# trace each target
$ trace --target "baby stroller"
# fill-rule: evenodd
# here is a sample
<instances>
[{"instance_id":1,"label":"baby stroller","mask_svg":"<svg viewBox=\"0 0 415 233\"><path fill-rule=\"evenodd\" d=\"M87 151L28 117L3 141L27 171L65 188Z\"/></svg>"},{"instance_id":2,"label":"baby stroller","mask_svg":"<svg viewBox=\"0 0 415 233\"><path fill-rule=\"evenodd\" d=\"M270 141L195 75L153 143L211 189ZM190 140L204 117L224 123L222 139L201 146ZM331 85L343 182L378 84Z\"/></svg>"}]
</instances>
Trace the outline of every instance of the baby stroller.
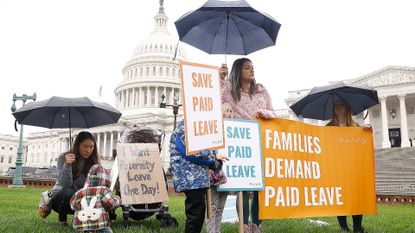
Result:
<instances>
[{"instance_id":1,"label":"baby stroller","mask_svg":"<svg viewBox=\"0 0 415 233\"><path fill-rule=\"evenodd\" d=\"M156 214L156 219L160 221L160 228L177 227L178 223L177 219L171 216L168 211L168 207L167 203L162 202L162 203L139 204L133 205L122 205L123 215L123 226L126 227L128 222L128 218L139 221L152 216L152 215ZM128 127L121 136L119 140L120 143L158 143L160 152L162 147L164 139L164 133L160 131L151 129L147 127L142 127L135 125L131 125L133 126ZM166 185L166 189L168 189L167 179L164 170L163 171L164 177ZM117 195L120 195L119 191Z\"/></svg>"}]
</instances>

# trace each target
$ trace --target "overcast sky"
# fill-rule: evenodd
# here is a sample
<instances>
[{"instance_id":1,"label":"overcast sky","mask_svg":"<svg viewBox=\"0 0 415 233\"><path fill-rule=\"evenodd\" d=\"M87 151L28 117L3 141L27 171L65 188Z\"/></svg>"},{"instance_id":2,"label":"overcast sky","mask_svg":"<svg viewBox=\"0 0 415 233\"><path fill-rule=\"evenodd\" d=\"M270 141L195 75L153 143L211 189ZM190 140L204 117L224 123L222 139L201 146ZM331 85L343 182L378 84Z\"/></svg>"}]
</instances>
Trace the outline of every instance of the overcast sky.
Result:
<instances>
[{"instance_id":1,"label":"overcast sky","mask_svg":"<svg viewBox=\"0 0 415 233\"><path fill-rule=\"evenodd\" d=\"M14 119L10 111L13 93L30 95L36 92L39 101L55 95L69 97L87 96L98 101L98 88L103 85L102 100L115 106L114 89L122 78L122 69L132 54L133 50L154 28L154 15L158 12L159 0L70 0L1 0L0 6L0 78L2 83L0 87L0 134L10 134L17 135L13 128ZM271 94L275 108L286 108L285 99L289 90L307 89L317 85L323 85L331 81L356 78L390 65L407 66L415 66L415 3L410 0L283 0L252 0L248 2L258 10L266 12L282 24L275 46L247 55L254 63L257 82L265 84ZM178 38L173 22L186 12L200 7L206 0L164 0L165 11L169 18L168 27L171 34ZM207 54L183 43L190 61L219 66L224 60L224 56ZM26 132L37 131L36 127L26 127ZM228 56L229 67L236 57ZM15 104L20 107L23 102L19 101Z\"/></svg>"}]
</instances>

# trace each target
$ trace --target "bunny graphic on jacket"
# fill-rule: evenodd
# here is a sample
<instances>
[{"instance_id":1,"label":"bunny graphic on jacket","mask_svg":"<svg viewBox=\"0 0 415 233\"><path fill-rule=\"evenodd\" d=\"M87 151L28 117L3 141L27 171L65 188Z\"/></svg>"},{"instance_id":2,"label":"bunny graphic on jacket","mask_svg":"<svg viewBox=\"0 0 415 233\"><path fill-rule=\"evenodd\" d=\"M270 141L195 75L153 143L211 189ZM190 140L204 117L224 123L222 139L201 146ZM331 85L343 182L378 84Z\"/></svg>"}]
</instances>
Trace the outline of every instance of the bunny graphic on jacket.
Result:
<instances>
[{"instance_id":1,"label":"bunny graphic on jacket","mask_svg":"<svg viewBox=\"0 0 415 233\"><path fill-rule=\"evenodd\" d=\"M97 164L92 166L90 170L84 187L75 193L70 202L71 207L75 212L73 220L73 228L79 232L91 231L106 232L112 232L109 226L110 223L108 211L117 208L121 203L119 196L112 196L110 188L110 175L108 171L102 167L102 165Z\"/></svg>"},{"instance_id":2,"label":"bunny graphic on jacket","mask_svg":"<svg viewBox=\"0 0 415 233\"><path fill-rule=\"evenodd\" d=\"M98 220L102 211L101 209L95 208L94 207L96 203L97 198L95 195L91 200L89 204L89 206L86 200L86 197L83 197L81 201L81 208L82 208L78 213L78 219L83 222L85 222L89 220L92 221Z\"/></svg>"}]
</instances>

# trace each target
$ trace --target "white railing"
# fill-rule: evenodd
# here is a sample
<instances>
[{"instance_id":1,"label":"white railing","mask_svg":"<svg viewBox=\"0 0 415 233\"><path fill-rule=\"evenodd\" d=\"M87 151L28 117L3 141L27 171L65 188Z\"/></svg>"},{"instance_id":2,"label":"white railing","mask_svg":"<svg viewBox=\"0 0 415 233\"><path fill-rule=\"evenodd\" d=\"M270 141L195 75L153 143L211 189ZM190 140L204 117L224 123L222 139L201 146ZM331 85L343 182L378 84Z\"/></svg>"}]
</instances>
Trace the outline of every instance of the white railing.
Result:
<instances>
[{"instance_id":1,"label":"white railing","mask_svg":"<svg viewBox=\"0 0 415 233\"><path fill-rule=\"evenodd\" d=\"M415 185L390 185L386 186L376 186L376 189L377 193L387 193L406 194L415 194Z\"/></svg>"}]
</instances>

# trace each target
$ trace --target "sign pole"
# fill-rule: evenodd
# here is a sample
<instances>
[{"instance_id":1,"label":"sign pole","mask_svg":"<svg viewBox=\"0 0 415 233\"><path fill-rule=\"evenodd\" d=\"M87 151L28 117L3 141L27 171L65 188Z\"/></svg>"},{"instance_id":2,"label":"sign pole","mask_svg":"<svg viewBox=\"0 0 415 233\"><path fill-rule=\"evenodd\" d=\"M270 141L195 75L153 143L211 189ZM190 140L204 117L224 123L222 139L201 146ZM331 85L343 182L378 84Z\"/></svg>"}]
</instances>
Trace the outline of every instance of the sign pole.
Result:
<instances>
[{"instance_id":1,"label":"sign pole","mask_svg":"<svg viewBox=\"0 0 415 233\"><path fill-rule=\"evenodd\" d=\"M243 195L242 191L239 191L238 194L238 210L239 226L239 233L244 233L244 229L243 212Z\"/></svg>"},{"instance_id":2,"label":"sign pole","mask_svg":"<svg viewBox=\"0 0 415 233\"><path fill-rule=\"evenodd\" d=\"M209 187L206 192L206 205L207 219L211 219L212 217L211 199L211 191Z\"/></svg>"}]
</instances>

